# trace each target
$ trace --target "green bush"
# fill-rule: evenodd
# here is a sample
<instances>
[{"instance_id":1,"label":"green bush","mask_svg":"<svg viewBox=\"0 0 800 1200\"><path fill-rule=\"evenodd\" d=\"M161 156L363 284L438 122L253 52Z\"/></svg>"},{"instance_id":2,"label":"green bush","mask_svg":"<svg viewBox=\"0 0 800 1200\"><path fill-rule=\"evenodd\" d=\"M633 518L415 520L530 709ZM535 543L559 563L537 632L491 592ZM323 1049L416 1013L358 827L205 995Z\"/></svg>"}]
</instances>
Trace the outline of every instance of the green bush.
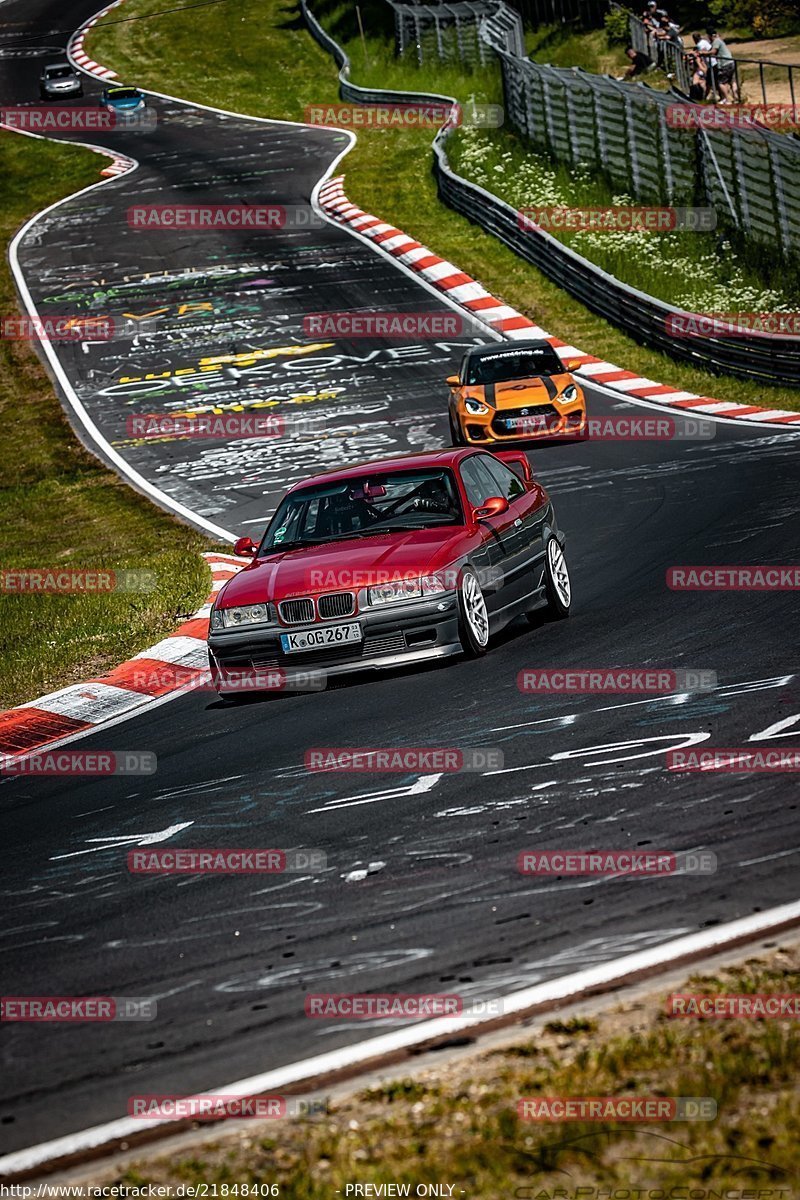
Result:
<instances>
[{"instance_id":1,"label":"green bush","mask_svg":"<svg viewBox=\"0 0 800 1200\"><path fill-rule=\"evenodd\" d=\"M619 8L612 8L604 17L604 26L609 46L620 44L626 45L630 43L629 17L626 10ZM774 0L775 3L781 0Z\"/></svg>"},{"instance_id":2,"label":"green bush","mask_svg":"<svg viewBox=\"0 0 800 1200\"><path fill-rule=\"evenodd\" d=\"M709 8L718 26L737 30L750 31L757 37L765 38L785 36L800 32L800 11L795 0L710 0Z\"/></svg>"},{"instance_id":3,"label":"green bush","mask_svg":"<svg viewBox=\"0 0 800 1200\"><path fill-rule=\"evenodd\" d=\"M757 11L753 19L753 31L757 36L766 38L779 37L800 33L800 14L793 0L759 0L756 6Z\"/></svg>"}]
</instances>

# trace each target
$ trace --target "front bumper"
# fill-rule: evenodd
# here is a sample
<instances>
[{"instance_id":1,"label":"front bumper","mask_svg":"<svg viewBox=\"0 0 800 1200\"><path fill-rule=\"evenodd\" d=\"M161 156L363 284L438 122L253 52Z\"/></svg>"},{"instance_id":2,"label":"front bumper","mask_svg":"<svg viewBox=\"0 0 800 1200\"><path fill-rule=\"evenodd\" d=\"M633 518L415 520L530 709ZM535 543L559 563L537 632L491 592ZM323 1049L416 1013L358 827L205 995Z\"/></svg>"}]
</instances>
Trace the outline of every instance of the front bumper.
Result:
<instances>
[{"instance_id":1,"label":"front bumper","mask_svg":"<svg viewBox=\"0 0 800 1200\"><path fill-rule=\"evenodd\" d=\"M402 602L364 611L340 622L318 622L309 625L289 626L241 627L210 632L208 642L212 676L219 693L237 690L237 682L243 674L257 676L277 671L288 686L311 674L338 676L369 670L384 670L459 653L462 649L458 633L458 613L455 591L429 598ZM332 623L360 623L364 634L362 642L286 654L281 648L280 634L322 628Z\"/></svg>"},{"instance_id":2,"label":"front bumper","mask_svg":"<svg viewBox=\"0 0 800 1200\"><path fill-rule=\"evenodd\" d=\"M529 429L507 428L505 422L520 415L517 409L502 409L490 408L487 413L475 414L469 413L463 405L459 405L457 416L465 442L471 445L482 445L505 442L510 443L536 441L543 439L572 439L582 436L586 426L586 408L583 393L579 390L577 398L566 404L546 402L537 405L529 404L522 420L528 420L535 426Z\"/></svg>"}]
</instances>

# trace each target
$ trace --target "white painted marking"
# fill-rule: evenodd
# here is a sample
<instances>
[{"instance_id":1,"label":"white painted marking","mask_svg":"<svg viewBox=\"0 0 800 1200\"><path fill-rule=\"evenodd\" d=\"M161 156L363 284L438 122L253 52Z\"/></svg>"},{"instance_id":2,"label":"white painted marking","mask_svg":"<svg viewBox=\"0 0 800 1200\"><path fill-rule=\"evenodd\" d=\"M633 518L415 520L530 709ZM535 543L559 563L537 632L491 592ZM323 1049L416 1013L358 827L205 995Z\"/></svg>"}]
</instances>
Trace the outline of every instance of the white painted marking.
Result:
<instances>
[{"instance_id":1,"label":"white painted marking","mask_svg":"<svg viewBox=\"0 0 800 1200\"><path fill-rule=\"evenodd\" d=\"M411 245L413 240L406 233L399 233L389 238L384 240L381 244L384 250L392 250L402 245Z\"/></svg>"},{"instance_id":2,"label":"white painted marking","mask_svg":"<svg viewBox=\"0 0 800 1200\"><path fill-rule=\"evenodd\" d=\"M426 247L422 246L418 246L403 254L396 257L395 261L410 264L415 262L423 258L431 256L432 252ZM419 278L419 273L414 272L414 277Z\"/></svg>"},{"instance_id":3,"label":"white painted marking","mask_svg":"<svg viewBox=\"0 0 800 1200\"><path fill-rule=\"evenodd\" d=\"M615 382L615 389L624 392L652 387L656 387L660 386L657 381L639 377L634 378L620 380Z\"/></svg>"},{"instance_id":4,"label":"white painted marking","mask_svg":"<svg viewBox=\"0 0 800 1200\"><path fill-rule=\"evenodd\" d=\"M769 726L759 733L754 734L747 740L752 741L759 741L772 739L780 737L792 737L797 736L797 731L793 728L800 720L800 712L787 717ZM784 730L791 730L791 732L781 732Z\"/></svg>"},{"instance_id":5,"label":"white painted marking","mask_svg":"<svg viewBox=\"0 0 800 1200\"><path fill-rule=\"evenodd\" d=\"M154 833L111 836L112 837L85 839L90 843L99 843L87 849L66 854L51 856L50 861L56 861L111 849L116 849L126 845L144 846L162 842L194 824L193 820L173 825Z\"/></svg>"},{"instance_id":6,"label":"white painted marking","mask_svg":"<svg viewBox=\"0 0 800 1200\"><path fill-rule=\"evenodd\" d=\"M669 734L609 743L556 753L550 756L550 761L563 761L578 758L582 759L595 754L610 754L614 757L599 759L585 764L589 766L601 766L644 758L674 750L683 749L707 740L711 737L710 732L698 731L679 735ZM660 743L652 749L633 754L619 754L619 750L624 752L650 743Z\"/></svg>"},{"instance_id":7,"label":"white painted marking","mask_svg":"<svg viewBox=\"0 0 800 1200\"><path fill-rule=\"evenodd\" d=\"M40 698L21 706L22 709L31 707L71 718L79 721L86 720L95 724L114 716L130 708L140 706L148 698L131 690L94 681L83 684L72 685L64 689Z\"/></svg>"},{"instance_id":8,"label":"white painted marking","mask_svg":"<svg viewBox=\"0 0 800 1200\"><path fill-rule=\"evenodd\" d=\"M204 668L208 666L207 647L205 640L183 635L176 635L167 638L137 655L133 661L144 658Z\"/></svg>"},{"instance_id":9,"label":"white painted marking","mask_svg":"<svg viewBox=\"0 0 800 1200\"><path fill-rule=\"evenodd\" d=\"M397 799L427 792L433 788L442 776L438 774L420 776L414 784L387 789L371 793L361 794L331 801L319 808L308 810L309 813L326 812L334 812L340 809L391 799Z\"/></svg>"},{"instance_id":10,"label":"white painted marking","mask_svg":"<svg viewBox=\"0 0 800 1200\"><path fill-rule=\"evenodd\" d=\"M665 393L657 397L653 397L653 401L663 405L665 403L669 404L684 400L692 400L698 398L696 394L683 391L675 391L673 392ZM583 371L583 367L578 370ZM690 410L688 415L691 415Z\"/></svg>"},{"instance_id":11,"label":"white painted marking","mask_svg":"<svg viewBox=\"0 0 800 1200\"><path fill-rule=\"evenodd\" d=\"M463 273L455 265L447 261L443 261L424 269L424 273L430 281L435 282L440 280L450 275Z\"/></svg>"},{"instance_id":12,"label":"white painted marking","mask_svg":"<svg viewBox=\"0 0 800 1200\"><path fill-rule=\"evenodd\" d=\"M580 373L585 375L592 376L599 374L609 373L619 371L624 369L613 364L605 362L591 363L581 366Z\"/></svg>"},{"instance_id":13,"label":"white painted marking","mask_svg":"<svg viewBox=\"0 0 800 1200\"><path fill-rule=\"evenodd\" d=\"M447 289L446 295L451 299L464 303L471 301L485 298L490 295L482 285L476 282L470 282L468 283L463 283Z\"/></svg>"}]
</instances>

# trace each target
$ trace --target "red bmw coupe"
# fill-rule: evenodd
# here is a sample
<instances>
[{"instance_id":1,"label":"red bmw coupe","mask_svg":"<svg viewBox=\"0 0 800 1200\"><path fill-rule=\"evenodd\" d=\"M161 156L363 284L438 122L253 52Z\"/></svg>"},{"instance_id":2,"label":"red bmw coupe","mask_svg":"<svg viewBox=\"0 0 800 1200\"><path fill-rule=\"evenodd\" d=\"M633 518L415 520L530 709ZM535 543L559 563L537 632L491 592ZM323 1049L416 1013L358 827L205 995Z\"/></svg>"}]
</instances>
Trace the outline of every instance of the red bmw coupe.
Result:
<instances>
[{"instance_id":1,"label":"red bmw coupe","mask_svg":"<svg viewBox=\"0 0 800 1200\"><path fill-rule=\"evenodd\" d=\"M524 453L461 448L392 457L318 475L294 486L285 494L258 547L248 537L237 541L234 552L254 559L219 591L211 611L208 644L213 681L220 695L238 695L242 680L277 671L289 680L294 672L316 671L331 675L386 668L462 653L475 657L486 652L490 637L516 617L545 608L558 619L570 614L571 588L561 534L548 493L533 477Z\"/></svg>"}]
</instances>

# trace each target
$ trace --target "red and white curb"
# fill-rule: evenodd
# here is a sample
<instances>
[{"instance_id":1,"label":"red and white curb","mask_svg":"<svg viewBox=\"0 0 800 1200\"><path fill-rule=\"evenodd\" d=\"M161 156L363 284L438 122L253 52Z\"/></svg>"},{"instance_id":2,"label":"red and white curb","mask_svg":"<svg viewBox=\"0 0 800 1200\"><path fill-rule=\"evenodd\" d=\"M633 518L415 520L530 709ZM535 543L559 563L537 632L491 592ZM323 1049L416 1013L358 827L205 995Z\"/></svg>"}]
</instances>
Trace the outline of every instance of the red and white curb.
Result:
<instances>
[{"instance_id":1,"label":"red and white curb","mask_svg":"<svg viewBox=\"0 0 800 1200\"><path fill-rule=\"evenodd\" d=\"M187 621L166 638L104 675L73 685L0 713L0 761L19 758L33 751L91 729L143 708L157 699L189 690L209 680L206 642L211 604L220 588L250 559L213 552L204 555L210 566L213 582L208 601Z\"/></svg>"},{"instance_id":2,"label":"red and white curb","mask_svg":"<svg viewBox=\"0 0 800 1200\"><path fill-rule=\"evenodd\" d=\"M84 47L84 40L89 30L103 17L124 1L122 0L114 0L111 4L96 14L77 31L70 40L67 47L67 55L70 60L84 71L99 78L110 81L118 78L117 73L93 61L86 53Z\"/></svg>"},{"instance_id":3,"label":"red and white curb","mask_svg":"<svg viewBox=\"0 0 800 1200\"><path fill-rule=\"evenodd\" d=\"M722 401L681 390L645 378L568 345L486 291L481 284L398 229L350 202L345 194L342 175L322 183L317 194L320 207L332 219L349 226L406 267L411 269L486 326L510 339L534 337L546 339L558 350L561 357L581 361L575 373L588 377L591 381L624 395L660 405L738 421L800 427L800 413Z\"/></svg>"},{"instance_id":4,"label":"red and white curb","mask_svg":"<svg viewBox=\"0 0 800 1200\"><path fill-rule=\"evenodd\" d=\"M124 174L128 171L134 168L137 164L134 160L119 154L114 154L110 165L102 170L100 174L106 177L112 177ZM108 155L110 151L98 150L98 152Z\"/></svg>"}]
</instances>

